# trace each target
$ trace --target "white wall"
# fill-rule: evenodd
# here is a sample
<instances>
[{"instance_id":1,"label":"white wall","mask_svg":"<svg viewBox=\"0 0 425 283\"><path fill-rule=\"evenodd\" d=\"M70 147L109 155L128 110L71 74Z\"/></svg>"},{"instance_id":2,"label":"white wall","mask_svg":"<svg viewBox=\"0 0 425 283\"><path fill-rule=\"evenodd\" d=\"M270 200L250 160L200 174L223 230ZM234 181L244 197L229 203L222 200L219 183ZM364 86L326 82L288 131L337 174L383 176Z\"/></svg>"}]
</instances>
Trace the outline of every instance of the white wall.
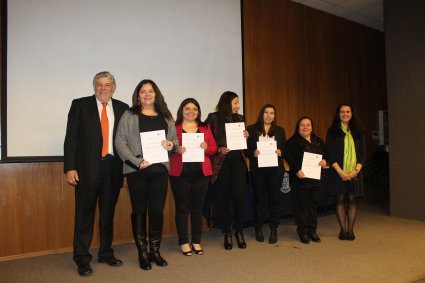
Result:
<instances>
[{"instance_id":1,"label":"white wall","mask_svg":"<svg viewBox=\"0 0 425 283\"><path fill-rule=\"evenodd\" d=\"M7 157L63 156L63 143L68 112L72 99L93 94L92 79L98 71L110 71L116 77L117 87L114 97L130 104L132 92L140 80L149 78L155 81L163 93L173 115L184 98L193 97L200 102L204 120L207 113L213 111L220 95L227 90L236 91L242 97L242 54L240 0L85 0L8 0L7 77Z\"/></svg>"}]
</instances>

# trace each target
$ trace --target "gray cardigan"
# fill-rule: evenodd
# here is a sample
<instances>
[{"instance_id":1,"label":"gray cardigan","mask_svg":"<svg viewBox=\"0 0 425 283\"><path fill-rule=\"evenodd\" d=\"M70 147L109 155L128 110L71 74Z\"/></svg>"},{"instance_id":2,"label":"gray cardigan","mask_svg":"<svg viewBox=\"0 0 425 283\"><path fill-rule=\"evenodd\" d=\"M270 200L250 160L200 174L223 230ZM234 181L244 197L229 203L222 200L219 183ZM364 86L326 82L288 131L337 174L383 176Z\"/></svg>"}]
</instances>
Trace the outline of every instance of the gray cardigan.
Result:
<instances>
[{"instance_id":1,"label":"gray cardigan","mask_svg":"<svg viewBox=\"0 0 425 283\"><path fill-rule=\"evenodd\" d=\"M115 140L115 146L119 155L124 162L123 173L126 174L137 171L143 160L142 148L140 136L139 119L138 115L134 114L128 109L122 116L119 122ZM167 140L172 141L174 145L171 153L176 150L179 143L176 133L175 122L173 119L165 119L168 125L168 131L166 135ZM169 162L163 162L164 166L169 170Z\"/></svg>"}]
</instances>

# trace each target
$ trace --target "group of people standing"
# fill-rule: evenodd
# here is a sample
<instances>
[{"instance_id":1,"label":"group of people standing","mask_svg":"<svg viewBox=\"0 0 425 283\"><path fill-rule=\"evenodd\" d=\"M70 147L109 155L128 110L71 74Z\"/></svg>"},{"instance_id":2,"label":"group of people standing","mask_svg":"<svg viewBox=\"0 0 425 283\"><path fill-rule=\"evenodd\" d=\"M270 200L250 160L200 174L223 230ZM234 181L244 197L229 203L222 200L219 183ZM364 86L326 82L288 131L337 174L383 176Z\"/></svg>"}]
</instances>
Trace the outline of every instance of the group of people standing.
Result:
<instances>
[{"instance_id":1,"label":"group of people standing","mask_svg":"<svg viewBox=\"0 0 425 283\"><path fill-rule=\"evenodd\" d=\"M337 109L333 123L328 132L325 144L313 131L313 120L308 117L301 117L296 124L294 133L287 142L285 130L276 124L277 110L272 104L266 104L261 108L256 122L242 131L247 143L247 150L230 150L227 146L225 123L244 122L244 117L239 114L239 97L235 92L226 91L221 95L215 112L209 114L205 121L201 121L201 107L195 98L188 98L183 100L174 119L158 86L151 80L142 80L133 91L131 106L112 98L116 85L113 75L108 72L100 72L93 79L95 95L74 100L70 109L64 146L64 170L68 183L75 186L75 217L73 257L81 276L89 276L93 273L90 263L92 258L89 249L92 238L96 204L99 203L99 222L100 244L97 261L116 267L122 265L122 261L116 258L112 249L113 219L115 207L124 175L127 179L132 209L131 219L133 235L138 252L140 268L147 270L152 268L152 262L159 266L167 266L167 261L160 255L163 221L163 212L170 180L176 207L175 219L180 249L184 256L201 255L205 252L201 245L203 219L202 211L209 184L214 184L218 191L220 221L224 235L224 247L227 251L233 248L233 234L240 249L247 247L243 232L246 182L250 178L254 191L255 239L263 243L263 211L268 200L270 234L267 241L271 244L277 243L280 216L280 191L284 170L284 161L288 162L297 232L302 243L321 242L317 232L317 215L316 211L318 192L322 184L320 180L307 178L301 169L304 151L324 156L317 164L322 167L329 165L328 184L329 193L337 197L337 215L341 230L339 236L340 240L355 240L353 228L357 213L357 197L362 195L362 166L365 156L364 132L350 105L342 103ZM169 154L169 162L151 163L144 158L140 133L162 130L167 134L161 145ZM204 162L183 162L183 157L187 149L183 146L182 139L184 133L202 133L204 138L199 146L204 152ZM262 141L275 141L277 148L275 152L278 166L273 167L258 167L258 157L261 153L256 144ZM191 228L190 238L188 226L190 216ZM249 159L249 174L245 163Z\"/></svg>"}]
</instances>

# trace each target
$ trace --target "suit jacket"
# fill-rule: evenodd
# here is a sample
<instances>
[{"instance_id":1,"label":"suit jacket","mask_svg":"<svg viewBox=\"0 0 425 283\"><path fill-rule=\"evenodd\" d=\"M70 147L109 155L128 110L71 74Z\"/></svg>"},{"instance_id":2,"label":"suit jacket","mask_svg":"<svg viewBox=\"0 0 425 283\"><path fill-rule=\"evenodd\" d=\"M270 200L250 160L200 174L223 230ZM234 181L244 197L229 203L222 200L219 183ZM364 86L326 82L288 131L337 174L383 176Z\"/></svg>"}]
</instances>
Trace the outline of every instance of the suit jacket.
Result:
<instances>
[{"instance_id":1,"label":"suit jacket","mask_svg":"<svg viewBox=\"0 0 425 283\"><path fill-rule=\"evenodd\" d=\"M258 134L256 124L250 125L247 129L249 133L247 144L246 156L250 158L250 172L255 173L258 169L258 158L254 157L254 152L257 148L257 143L259 139L259 134ZM281 157L278 157L278 167L276 167L277 173L282 174L284 170L283 163L283 150L286 140L286 136L284 128L276 126L274 136L277 144L277 148L281 150L282 154Z\"/></svg>"},{"instance_id":2,"label":"suit jacket","mask_svg":"<svg viewBox=\"0 0 425 283\"><path fill-rule=\"evenodd\" d=\"M202 169L204 176L212 176L212 168L211 164L210 157L211 156L216 153L218 148L215 142L215 140L208 124L205 126L199 126L199 132L204 134L204 139L208 146L204 153L204 162L202 162ZM180 176L183 168L182 155L178 153L174 153L170 158L170 169L169 176ZM177 136L181 145L182 143L182 124L176 126Z\"/></svg>"},{"instance_id":3,"label":"suit jacket","mask_svg":"<svg viewBox=\"0 0 425 283\"><path fill-rule=\"evenodd\" d=\"M73 100L68 116L68 120L65 140L64 145L64 172L71 170L77 170L79 178L79 185L86 186L93 185L100 172L100 168L102 147L102 138L101 127L96 97L94 96L84 97ZM113 185L121 187L123 183L122 168L122 162L118 155L114 145L114 157L111 162L112 166L110 172ZM113 139L115 137L118 123L122 115L128 107L128 105L118 100L112 99L112 105L114 113Z\"/></svg>"}]
</instances>

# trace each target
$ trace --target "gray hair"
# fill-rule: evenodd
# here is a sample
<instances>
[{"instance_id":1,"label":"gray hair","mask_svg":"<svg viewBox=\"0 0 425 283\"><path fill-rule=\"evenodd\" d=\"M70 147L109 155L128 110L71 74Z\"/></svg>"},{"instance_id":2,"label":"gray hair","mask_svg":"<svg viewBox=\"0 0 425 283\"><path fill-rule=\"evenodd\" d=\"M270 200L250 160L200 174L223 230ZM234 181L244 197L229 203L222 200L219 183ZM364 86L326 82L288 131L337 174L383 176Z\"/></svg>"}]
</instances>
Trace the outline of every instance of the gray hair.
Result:
<instances>
[{"instance_id":1,"label":"gray hair","mask_svg":"<svg viewBox=\"0 0 425 283\"><path fill-rule=\"evenodd\" d=\"M107 71L102 71L104 72L100 72L96 74L93 80L93 85L94 87L98 79L106 77L110 79L114 87L116 87L116 84L114 76L109 72Z\"/></svg>"}]
</instances>

